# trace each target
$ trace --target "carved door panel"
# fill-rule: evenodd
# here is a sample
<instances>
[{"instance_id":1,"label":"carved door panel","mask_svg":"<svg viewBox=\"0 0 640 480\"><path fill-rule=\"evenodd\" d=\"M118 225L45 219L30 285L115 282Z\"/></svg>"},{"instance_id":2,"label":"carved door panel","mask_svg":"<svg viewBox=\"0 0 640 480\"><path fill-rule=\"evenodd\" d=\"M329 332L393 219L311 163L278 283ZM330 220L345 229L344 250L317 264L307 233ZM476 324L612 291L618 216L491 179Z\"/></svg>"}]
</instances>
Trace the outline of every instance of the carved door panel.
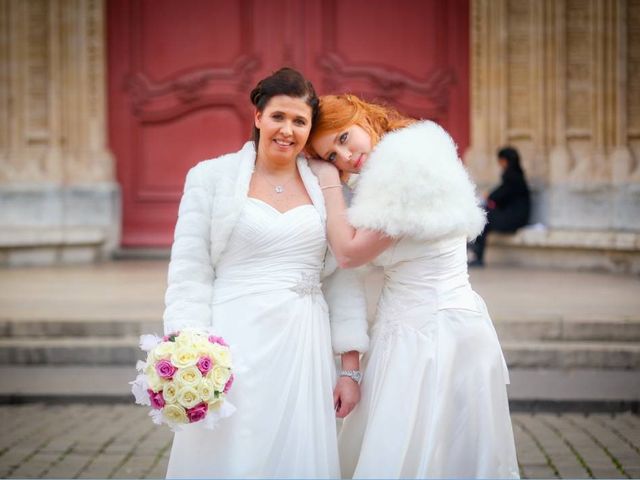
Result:
<instances>
[{"instance_id":1,"label":"carved door panel","mask_svg":"<svg viewBox=\"0 0 640 480\"><path fill-rule=\"evenodd\" d=\"M468 0L439 1L405 0L221 0L111 0L107 2L108 36L109 128L110 146L116 157L118 177L122 190L123 223L122 244L128 247L170 245L185 174L197 161L239 149L249 137L253 120L248 93L257 80L282 65L291 65L305 72L320 93L349 91L389 102L411 115L436 119L449 129L462 148L468 143Z\"/></svg>"},{"instance_id":2,"label":"carved door panel","mask_svg":"<svg viewBox=\"0 0 640 480\"><path fill-rule=\"evenodd\" d=\"M398 0L394 2L383 0L325 0L311 4L307 13L307 32L306 71L313 75L318 90L323 93L353 92L371 100L378 100L397 107L402 112L418 118L428 118L439 122L452 134L461 151L469 144L469 0Z\"/></svg>"}]
</instances>

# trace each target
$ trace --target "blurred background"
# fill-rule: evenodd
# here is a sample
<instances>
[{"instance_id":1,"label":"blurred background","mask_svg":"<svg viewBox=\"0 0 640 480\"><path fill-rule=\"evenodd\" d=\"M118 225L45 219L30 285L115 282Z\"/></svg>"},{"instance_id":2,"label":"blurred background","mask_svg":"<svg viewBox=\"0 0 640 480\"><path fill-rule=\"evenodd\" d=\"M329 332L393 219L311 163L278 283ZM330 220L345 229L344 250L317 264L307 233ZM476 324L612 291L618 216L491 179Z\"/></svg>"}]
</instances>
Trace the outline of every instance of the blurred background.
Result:
<instances>
[{"instance_id":1,"label":"blurred background","mask_svg":"<svg viewBox=\"0 0 640 480\"><path fill-rule=\"evenodd\" d=\"M403 113L440 122L455 138L460 155L482 192L492 188L501 180L496 151L507 144L517 148L533 194L531 224L514 234L490 234L485 269L472 271L472 285L487 301L511 371L510 398L522 475L532 477L640 477L640 117L640 0L0 0L0 404L29 406L0 406L0 418L7 428L0 438L0 476L163 477L171 435L165 432L156 439L152 424L131 403L126 381L133 379L139 333L160 332L168 255L186 170L199 161L239 149L250 137L253 111L247 95L257 81L285 64L303 71L321 94L349 92L397 107ZM32 421L42 407L36 402L65 404L45 411L51 421L48 427ZM94 421L72 428L77 410ZM368 284L375 293L377 278Z\"/></svg>"},{"instance_id":2,"label":"blurred background","mask_svg":"<svg viewBox=\"0 0 640 480\"><path fill-rule=\"evenodd\" d=\"M191 0L183 2L167 0L1 0L0 11L0 264L10 266L84 262L110 258L121 250L168 248L170 243L185 172L198 161L238 149L249 138L252 119L248 93L258 79L285 64L302 70L314 83L319 94L347 91L390 104L411 115L436 120L450 131L466 164L483 190L498 182L497 148L509 144L519 149L535 197L531 223L540 227L493 241L501 246L490 249L489 258L496 262L640 272L640 6L636 0L401 0L397 2L358 0Z\"/></svg>"}]
</instances>

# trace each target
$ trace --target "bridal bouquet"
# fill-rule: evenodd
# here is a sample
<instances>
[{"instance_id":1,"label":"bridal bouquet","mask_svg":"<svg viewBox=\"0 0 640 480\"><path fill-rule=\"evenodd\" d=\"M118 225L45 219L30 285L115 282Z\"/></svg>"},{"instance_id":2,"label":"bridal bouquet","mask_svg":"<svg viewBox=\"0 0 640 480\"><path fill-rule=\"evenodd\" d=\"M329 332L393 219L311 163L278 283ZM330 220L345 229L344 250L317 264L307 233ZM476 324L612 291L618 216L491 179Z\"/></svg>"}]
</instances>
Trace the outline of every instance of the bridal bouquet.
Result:
<instances>
[{"instance_id":1,"label":"bridal bouquet","mask_svg":"<svg viewBox=\"0 0 640 480\"><path fill-rule=\"evenodd\" d=\"M179 429L180 425L201 422L205 428L213 429L220 418L228 417L235 411L235 407L225 398L234 381L230 348L222 338L191 329L184 330L160 337L153 335L141 335L140 346L142 350L148 352L146 361L139 361L136 367L139 373L136 379L130 383L136 404L152 406L150 414L155 424L167 423L173 430Z\"/></svg>"}]
</instances>

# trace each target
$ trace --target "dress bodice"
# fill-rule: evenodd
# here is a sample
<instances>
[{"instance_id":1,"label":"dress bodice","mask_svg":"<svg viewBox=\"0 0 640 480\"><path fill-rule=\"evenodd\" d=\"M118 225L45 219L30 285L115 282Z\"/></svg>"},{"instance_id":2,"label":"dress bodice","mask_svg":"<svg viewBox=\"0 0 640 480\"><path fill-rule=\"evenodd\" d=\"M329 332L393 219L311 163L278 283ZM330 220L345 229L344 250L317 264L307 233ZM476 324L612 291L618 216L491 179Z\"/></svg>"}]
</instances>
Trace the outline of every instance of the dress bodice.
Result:
<instances>
[{"instance_id":1,"label":"dress bodice","mask_svg":"<svg viewBox=\"0 0 640 480\"><path fill-rule=\"evenodd\" d=\"M216 278L214 284L214 302L223 301L241 295L271 291L284 288L297 289L312 289L319 286L319 278L326 249L326 236L322 220L313 205L307 204L299 206L282 213L263 201L249 197L241 215L230 237L229 242L216 267Z\"/></svg>"},{"instance_id":2,"label":"dress bodice","mask_svg":"<svg viewBox=\"0 0 640 480\"><path fill-rule=\"evenodd\" d=\"M466 242L464 237L449 238L433 242L427 242L404 237L374 260L374 265L383 267L385 278L380 307L408 309L412 306L430 304L436 309L451 308L476 308L476 299L468 280Z\"/></svg>"}]
</instances>

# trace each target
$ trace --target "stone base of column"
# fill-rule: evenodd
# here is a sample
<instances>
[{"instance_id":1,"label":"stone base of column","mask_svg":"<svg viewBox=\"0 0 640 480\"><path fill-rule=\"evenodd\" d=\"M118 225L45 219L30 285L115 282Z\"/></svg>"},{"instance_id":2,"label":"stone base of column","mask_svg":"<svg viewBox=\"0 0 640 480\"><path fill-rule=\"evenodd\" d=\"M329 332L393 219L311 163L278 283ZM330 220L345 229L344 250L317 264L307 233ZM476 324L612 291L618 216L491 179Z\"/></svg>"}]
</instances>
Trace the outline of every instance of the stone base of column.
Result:
<instances>
[{"instance_id":1,"label":"stone base of column","mask_svg":"<svg viewBox=\"0 0 640 480\"><path fill-rule=\"evenodd\" d=\"M515 234L490 233L488 240L488 245L485 255L487 265L523 267L532 267L575 270L596 270L620 273L640 274L640 233L626 232L615 232L604 230L570 230L541 228L534 225L520 230Z\"/></svg>"},{"instance_id":2,"label":"stone base of column","mask_svg":"<svg viewBox=\"0 0 640 480\"><path fill-rule=\"evenodd\" d=\"M53 185L10 185L0 187L0 266L39 266L74 263L88 263L109 258L119 246L120 240L121 210L120 190L117 184L109 182L95 184L67 186Z\"/></svg>"},{"instance_id":3,"label":"stone base of column","mask_svg":"<svg viewBox=\"0 0 640 480\"><path fill-rule=\"evenodd\" d=\"M619 233L628 232L640 233L640 184L632 184L610 185L604 184L585 185L555 185L546 189L540 197L537 207L541 207L544 213L543 222L553 228L580 230L606 230Z\"/></svg>"}]
</instances>

